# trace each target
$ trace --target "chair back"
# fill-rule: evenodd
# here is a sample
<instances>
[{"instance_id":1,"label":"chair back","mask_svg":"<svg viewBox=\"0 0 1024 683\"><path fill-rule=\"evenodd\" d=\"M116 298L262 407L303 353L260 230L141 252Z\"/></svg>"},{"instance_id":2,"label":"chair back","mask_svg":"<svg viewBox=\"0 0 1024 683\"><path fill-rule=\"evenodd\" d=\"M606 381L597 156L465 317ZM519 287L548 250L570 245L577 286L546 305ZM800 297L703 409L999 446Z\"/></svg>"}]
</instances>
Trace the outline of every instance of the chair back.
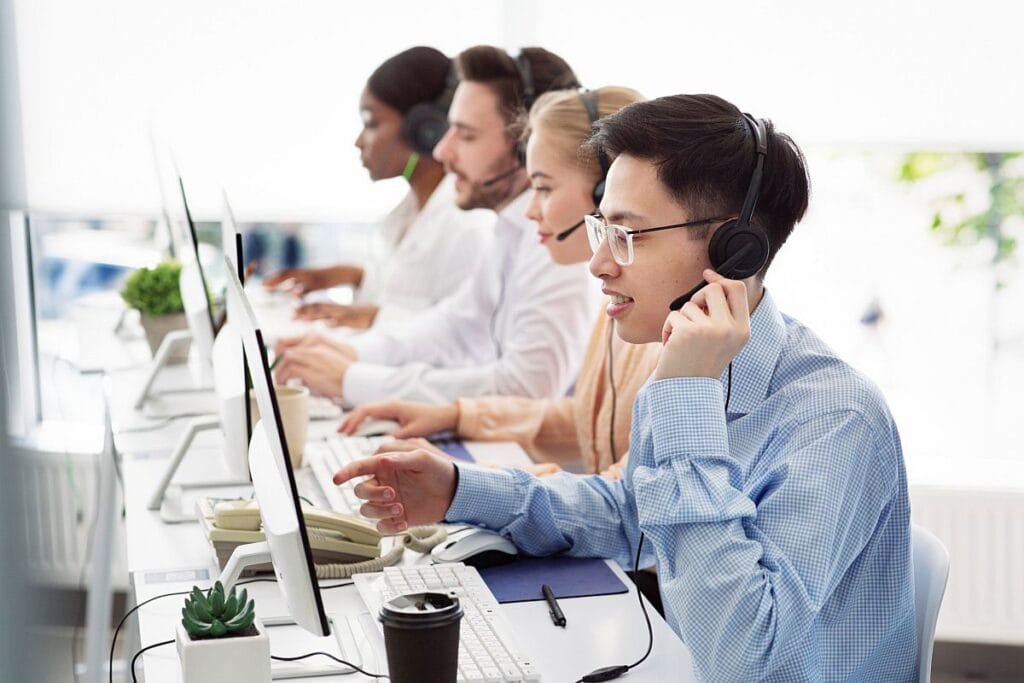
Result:
<instances>
[{"instance_id":1,"label":"chair back","mask_svg":"<svg viewBox=\"0 0 1024 683\"><path fill-rule=\"evenodd\" d=\"M943 598L947 583L950 562L949 553L941 541L925 528L912 524L912 556L914 572L914 587L918 649L919 683L930 683L930 678L934 636L938 614Z\"/></svg>"}]
</instances>

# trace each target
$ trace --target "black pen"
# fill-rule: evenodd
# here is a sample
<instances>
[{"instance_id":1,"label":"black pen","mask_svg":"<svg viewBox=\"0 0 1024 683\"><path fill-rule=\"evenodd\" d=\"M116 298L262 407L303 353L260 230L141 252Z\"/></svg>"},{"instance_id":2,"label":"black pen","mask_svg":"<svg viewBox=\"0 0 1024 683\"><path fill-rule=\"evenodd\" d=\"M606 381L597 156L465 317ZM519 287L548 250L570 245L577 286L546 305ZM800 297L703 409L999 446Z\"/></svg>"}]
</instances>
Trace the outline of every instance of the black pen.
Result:
<instances>
[{"instance_id":1,"label":"black pen","mask_svg":"<svg viewBox=\"0 0 1024 683\"><path fill-rule=\"evenodd\" d=\"M552 591L549 585L543 583L542 588L542 592L549 607L549 611L553 624L560 627L565 628L566 624L566 619L558 604Z\"/></svg>"}]
</instances>

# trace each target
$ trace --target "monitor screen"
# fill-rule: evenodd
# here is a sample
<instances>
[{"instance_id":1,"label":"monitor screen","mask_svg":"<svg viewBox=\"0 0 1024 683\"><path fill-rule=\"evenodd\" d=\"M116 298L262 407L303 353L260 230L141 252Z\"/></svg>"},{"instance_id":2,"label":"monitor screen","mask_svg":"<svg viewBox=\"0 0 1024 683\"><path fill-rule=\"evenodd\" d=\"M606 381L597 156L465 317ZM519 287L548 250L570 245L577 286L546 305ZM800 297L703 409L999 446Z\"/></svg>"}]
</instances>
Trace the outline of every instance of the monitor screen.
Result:
<instances>
[{"instance_id":1,"label":"monitor screen","mask_svg":"<svg viewBox=\"0 0 1024 683\"><path fill-rule=\"evenodd\" d=\"M264 531L271 554L275 571L291 615L300 626L317 635L326 636L330 631L320 594L299 496L285 438L262 334L230 260L226 258L227 284L227 298L233 312L238 311L230 326L240 334L261 417L254 431L249 452L249 461L255 495L259 505Z\"/></svg>"},{"instance_id":2,"label":"monitor screen","mask_svg":"<svg viewBox=\"0 0 1024 683\"><path fill-rule=\"evenodd\" d=\"M227 259L228 266L234 265L234 272L240 282L244 285L245 279L245 262L243 257L242 236L237 226L231 207L225 193L223 197L224 213L222 220L222 250ZM238 369L239 374L237 380L241 382L242 391L246 396L244 403L245 418L244 425L247 445L251 437L250 423L251 425L250 404L247 395L247 388L252 386L251 376L246 366L245 353L243 348L241 364ZM232 311L233 305L226 299L224 313L226 320L241 318L242 313ZM218 328L218 332L223 326L223 322Z\"/></svg>"},{"instance_id":3,"label":"monitor screen","mask_svg":"<svg viewBox=\"0 0 1024 683\"><path fill-rule=\"evenodd\" d=\"M215 328L213 313L211 309L208 294L211 290L200 259L198 235L195 226L188 204L182 177L177 177L186 223L186 240L189 244L189 253L187 257L183 254L181 259L194 258L195 266L202 284L203 295L201 304L204 309L209 327L209 337L212 344ZM201 303L196 297L196 305Z\"/></svg>"}]
</instances>

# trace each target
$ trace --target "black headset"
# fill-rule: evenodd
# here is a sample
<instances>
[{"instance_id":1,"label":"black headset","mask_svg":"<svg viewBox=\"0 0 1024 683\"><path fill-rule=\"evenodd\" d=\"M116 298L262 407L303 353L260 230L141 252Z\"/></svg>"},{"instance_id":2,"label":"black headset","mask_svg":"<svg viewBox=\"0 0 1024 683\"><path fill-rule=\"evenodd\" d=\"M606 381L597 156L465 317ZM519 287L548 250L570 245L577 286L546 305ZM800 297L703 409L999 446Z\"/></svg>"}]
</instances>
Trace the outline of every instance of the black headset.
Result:
<instances>
[{"instance_id":1,"label":"black headset","mask_svg":"<svg viewBox=\"0 0 1024 683\"><path fill-rule=\"evenodd\" d=\"M596 211L604 195L606 180L610 165L609 159L603 147L599 147L596 152L600 170L600 178L594 186L591 194ZM586 110L591 128L595 125L600 117L596 90L584 90L580 96Z\"/></svg>"},{"instance_id":2,"label":"black headset","mask_svg":"<svg viewBox=\"0 0 1024 683\"><path fill-rule=\"evenodd\" d=\"M520 79L522 86L523 105L528 115L536 98L535 87L531 63L525 54L520 51L514 60ZM515 151L517 160L520 165L525 167L526 161L526 153L525 142L521 139L517 141Z\"/></svg>"},{"instance_id":3,"label":"black headset","mask_svg":"<svg viewBox=\"0 0 1024 683\"><path fill-rule=\"evenodd\" d=\"M610 164L607 154L603 148L599 147L597 151L597 157L600 168L600 177L593 187L591 193L594 209L598 210L605 191L606 179ZM584 90L579 94L589 119L590 126L593 127L599 118L597 95L597 90ZM555 236L556 240L563 241L584 224L585 219L581 218L577 223L559 232Z\"/></svg>"},{"instance_id":4,"label":"black headset","mask_svg":"<svg viewBox=\"0 0 1024 683\"><path fill-rule=\"evenodd\" d=\"M450 66L446 78L445 88L437 98L431 101L416 103L404 114L401 131L404 139L416 153L429 156L434 148L448 131L448 111L459 80L454 66Z\"/></svg>"},{"instance_id":5,"label":"black headset","mask_svg":"<svg viewBox=\"0 0 1024 683\"><path fill-rule=\"evenodd\" d=\"M752 276L760 271L766 264L770 253L769 240L763 229L751 222L759 195L768 145L767 127L763 120L744 113L743 118L754 139L755 145L755 165L738 218L722 223L709 242L709 259L714 270L728 279L741 280ZM670 303L670 310L678 310L708 283L703 282Z\"/></svg>"},{"instance_id":6,"label":"black headset","mask_svg":"<svg viewBox=\"0 0 1024 683\"><path fill-rule=\"evenodd\" d=\"M535 99L535 88L530 60L521 52L512 59L518 73L522 89L523 105L528 113ZM526 165L526 144L521 138L515 141L514 152L516 165L511 168L484 181L481 185L488 187L515 174Z\"/></svg>"}]
</instances>

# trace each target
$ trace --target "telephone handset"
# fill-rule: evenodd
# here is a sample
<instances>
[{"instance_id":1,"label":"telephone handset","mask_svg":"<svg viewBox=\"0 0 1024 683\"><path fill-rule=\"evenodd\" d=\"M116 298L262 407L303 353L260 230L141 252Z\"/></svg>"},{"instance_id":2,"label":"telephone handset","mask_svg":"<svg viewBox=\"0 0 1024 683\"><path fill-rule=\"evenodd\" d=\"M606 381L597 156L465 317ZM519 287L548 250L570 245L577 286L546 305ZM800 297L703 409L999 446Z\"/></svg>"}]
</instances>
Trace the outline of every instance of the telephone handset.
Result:
<instances>
[{"instance_id":1,"label":"telephone handset","mask_svg":"<svg viewBox=\"0 0 1024 683\"><path fill-rule=\"evenodd\" d=\"M304 506L303 512L311 548L315 555L323 555L326 561L334 562L356 559L376 558L380 556L380 543L381 535L370 522L331 511ZM200 519L213 545L232 543L236 544L262 542L265 538L260 528L259 508L255 500L218 500L207 498L198 498L197 505Z\"/></svg>"},{"instance_id":2,"label":"telephone handset","mask_svg":"<svg viewBox=\"0 0 1024 683\"><path fill-rule=\"evenodd\" d=\"M318 508L303 506L303 513L318 578L323 579L346 578L356 573L377 572L398 562L406 548L425 554L448 537L446 531L438 526L412 527L385 555L381 555L381 534L371 522L356 517ZM221 566L225 564L236 546L246 543L256 543L266 540L260 529L259 507L255 500L220 500L200 497L196 503L199 519L213 546Z\"/></svg>"},{"instance_id":3,"label":"telephone handset","mask_svg":"<svg viewBox=\"0 0 1024 683\"><path fill-rule=\"evenodd\" d=\"M312 507L304 507L303 514L308 532L325 531L337 533L353 543L377 546L382 536L371 523L352 516ZM222 501L214 504L214 525L224 529L259 530L260 521L258 504L253 500L239 500L237 501Z\"/></svg>"}]
</instances>

